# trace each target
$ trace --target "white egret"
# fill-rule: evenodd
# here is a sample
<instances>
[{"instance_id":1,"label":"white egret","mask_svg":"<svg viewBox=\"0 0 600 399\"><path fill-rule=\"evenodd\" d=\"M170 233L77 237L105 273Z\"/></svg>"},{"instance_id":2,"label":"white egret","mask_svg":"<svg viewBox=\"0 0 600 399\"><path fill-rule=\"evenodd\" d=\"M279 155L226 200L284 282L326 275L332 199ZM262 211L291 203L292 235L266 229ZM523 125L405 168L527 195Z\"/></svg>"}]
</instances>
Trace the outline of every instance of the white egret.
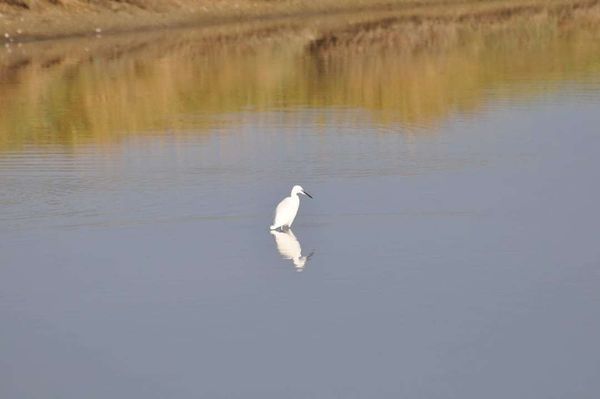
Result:
<instances>
[{"instance_id":1,"label":"white egret","mask_svg":"<svg viewBox=\"0 0 600 399\"><path fill-rule=\"evenodd\" d=\"M271 230L280 229L286 229L290 228L298 212L300 200L299 198L299 194L303 194L310 198L314 198L309 194L299 185L295 185L291 191L291 195L283 199L276 208L273 225L269 226Z\"/></svg>"}]
</instances>

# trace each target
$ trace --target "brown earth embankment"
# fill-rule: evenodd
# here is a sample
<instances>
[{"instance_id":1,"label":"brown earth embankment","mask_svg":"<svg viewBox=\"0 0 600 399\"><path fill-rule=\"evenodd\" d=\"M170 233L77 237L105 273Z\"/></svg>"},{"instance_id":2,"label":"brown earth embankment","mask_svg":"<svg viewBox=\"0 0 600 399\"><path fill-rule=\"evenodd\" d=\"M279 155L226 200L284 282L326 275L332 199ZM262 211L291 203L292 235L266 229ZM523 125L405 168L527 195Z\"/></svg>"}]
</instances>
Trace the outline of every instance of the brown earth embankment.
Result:
<instances>
[{"instance_id":1,"label":"brown earth embankment","mask_svg":"<svg viewBox=\"0 0 600 399\"><path fill-rule=\"evenodd\" d=\"M382 31L401 22L426 26L445 25L449 23L471 24L493 23L519 16L553 15L571 24L575 13L579 24L598 23L598 0L350 0L121 0L0 0L0 39L8 43L77 36L104 36L117 33L144 31L183 27L209 27L245 24L261 25L258 30L275 24L300 25L322 28L324 45L339 39L346 40L350 35L354 38L357 27L367 32ZM337 31L331 35L328 30Z\"/></svg>"}]
</instances>

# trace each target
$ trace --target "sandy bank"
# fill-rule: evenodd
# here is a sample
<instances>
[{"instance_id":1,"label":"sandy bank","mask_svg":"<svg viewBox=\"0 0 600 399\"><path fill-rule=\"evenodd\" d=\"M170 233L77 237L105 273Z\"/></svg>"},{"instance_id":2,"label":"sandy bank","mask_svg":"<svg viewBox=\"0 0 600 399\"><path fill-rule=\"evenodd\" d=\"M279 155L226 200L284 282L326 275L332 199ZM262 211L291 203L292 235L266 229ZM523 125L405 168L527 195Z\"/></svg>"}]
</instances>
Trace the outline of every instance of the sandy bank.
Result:
<instances>
[{"instance_id":1,"label":"sandy bank","mask_svg":"<svg viewBox=\"0 0 600 399\"><path fill-rule=\"evenodd\" d=\"M596 23L600 0L496 0L489 1L467 0L278 0L64 0L0 0L0 36L6 43L31 41L63 37L109 35L119 33L182 27L209 27L252 23L256 26L263 24L270 27L274 23L298 25L309 24L323 29L325 41L330 41L332 36L327 30L352 31L361 21L369 31L374 27L381 28L404 21L420 23L459 22L466 24L507 19L516 15L551 14L569 21L578 13L578 23ZM315 18L324 21L320 25L315 23Z\"/></svg>"}]
</instances>

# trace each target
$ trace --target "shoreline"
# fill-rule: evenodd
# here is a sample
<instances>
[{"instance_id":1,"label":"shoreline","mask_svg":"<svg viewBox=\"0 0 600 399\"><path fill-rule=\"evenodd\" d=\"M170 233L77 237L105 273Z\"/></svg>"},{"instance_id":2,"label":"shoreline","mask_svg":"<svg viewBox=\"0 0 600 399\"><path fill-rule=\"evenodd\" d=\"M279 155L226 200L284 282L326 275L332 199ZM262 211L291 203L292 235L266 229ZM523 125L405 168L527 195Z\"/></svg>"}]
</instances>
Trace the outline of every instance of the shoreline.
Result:
<instances>
[{"instance_id":1,"label":"shoreline","mask_svg":"<svg viewBox=\"0 0 600 399\"><path fill-rule=\"evenodd\" d=\"M239 1L237 8L223 9L218 7L210 9L198 2L191 2L185 11L171 7L161 10L142 9L125 2L124 10L112 11L106 8L72 8L56 5L40 9L13 8L7 14L6 3L18 3L22 0L0 0L0 37L6 45L53 40L156 32L183 29L216 29L243 26L254 26L254 30L267 30L274 25L282 25L298 29L311 28L326 40L340 33L343 35L358 30L386 29L391 24L411 23L416 24L473 24L494 23L531 15L551 15L567 21L571 19L586 20L592 18L590 25L599 21L600 0L532 0L528 1L506 0L483 2L476 0L455 1L449 0L395 0L367 2L359 0L347 2L342 8L333 1L291 3L286 0L279 2L274 6L264 1L256 8L257 1ZM159 0L168 6L170 0ZM113 0L104 0L108 4L114 4ZM221 7L227 1L215 3ZM62 4L59 0L50 3Z\"/></svg>"},{"instance_id":2,"label":"shoreline","mask_svg":"<svg viewBox=\"0 0 600 399\"><path fill-rule=\"evenodd\" d=\"M360 109L383 125L417 127L411 134L426 134L428 128L456 112L470 113L479 109L496 96L501 99L506 93L519 100L558 90L563 82L584 82L594 88L599 86L600 6L566 14L562 11L542 12L533 9L491 20L470 14L461 18L435 16L409 17L404 13L374 13L267 22L223 25L100 37L40 41L8 46L0 54L0 82L4 91L0 101L0 151L20 151L30 146L60 145L75 149L93 143L109 147L130 136L160 133L171 135L192 129L200 134L208 134L223 122L221 116L232 115L244 110L265 111L297 107ZM203 115L199 120L176 116Z\"/></svg>"}]
</instances>

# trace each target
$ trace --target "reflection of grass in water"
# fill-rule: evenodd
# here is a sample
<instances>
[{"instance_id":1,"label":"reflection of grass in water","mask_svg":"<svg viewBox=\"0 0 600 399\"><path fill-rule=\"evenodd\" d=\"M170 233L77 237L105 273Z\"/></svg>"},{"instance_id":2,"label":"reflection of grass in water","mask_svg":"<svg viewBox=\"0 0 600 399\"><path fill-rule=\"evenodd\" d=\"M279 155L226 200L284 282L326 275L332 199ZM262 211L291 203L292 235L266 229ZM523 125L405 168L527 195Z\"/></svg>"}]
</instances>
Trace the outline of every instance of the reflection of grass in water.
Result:
<instances>
[{"instance_id":1,"label":"reflection of grass in water","mask_svg":"<svg viewBox=\"0 0 600 399\"><path fill-rule=\"evenodd\" d=\"M21 55L6 63L0 74L4 82L0 102L0 149L7 150L26 145L58 144L72 146L90 142L111 144L130 134L186 130L209 131L213 124L211 117L247 109L262 110L299 106L320 107L352 107L371 110L379 122L429 126L456 111L472 111L482 106L489 89L498 89L508 98L532 95L540 90L540 86L514 83L582 79L599 72L600 46L593 31L572 29L567 20L541 14L534 21L529 17L485 26L452 22L434 26L412 22L404 22L371 29L335 31L319 36L293 26L269 35L242 40L210 39L205 41L194 32L182 32L175 38L165 38L158 35L97 42L92 52L87 52L77 42L51 43L35 56ZM336 44L330 39L337 35Z\"/></svg>"},{"instance_id":2,"label":"reflection of grass in water","mask_svg":"<svg viewBox=\"0 0 600 399\"><path fill-rule=\"evenodd\" d=\"M557 82L568 80L586 79L600 74L600 44L590 32L582 32L562 35L551 26L546 32L531 24L517 29L482 31L461 30L452 26L445 42L452 41L452 46L441 46L436 42L418 52L404 53L385 43L381 49L357 45L358 41L319 50L317 60L321 66L323 78L313 84L329 94L326 101L319 101L319 106L342 105L371 109L385 123L398 123L421 125L432 125L454 111L472 111L481 106L491 90L509 99L533 95Z\"/></svg>"}]
</instances>

